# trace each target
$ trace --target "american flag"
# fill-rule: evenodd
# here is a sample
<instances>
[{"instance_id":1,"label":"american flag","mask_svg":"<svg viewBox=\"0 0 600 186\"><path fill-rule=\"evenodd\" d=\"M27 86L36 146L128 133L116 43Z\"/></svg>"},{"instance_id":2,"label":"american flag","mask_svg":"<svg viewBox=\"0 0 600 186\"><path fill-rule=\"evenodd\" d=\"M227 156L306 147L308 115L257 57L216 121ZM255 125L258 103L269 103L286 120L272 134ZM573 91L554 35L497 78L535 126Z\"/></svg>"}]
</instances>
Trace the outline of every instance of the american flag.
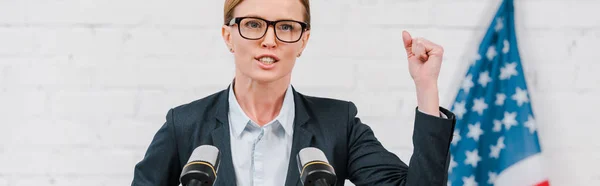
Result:
<instances>
[{"instance_id":1,"label":"american flag","mask_svg":"<svg viewBox=\"0 0 600 186\"><path fill-rule=\"evenodd\" d=\"M462 81L460 89L451 108L457 117L457 121L451 146L451 160L449 168L449 174L448 185L461 186L477 186L489 185L512 186L530 185L543 186L549 185L548 178L543 172L543 165L536 127L536 123L519 55L514 24L514 8L512 0L504 0L500 6L486 33L472 62L467 73Z\"/></svg>"}]
</instances>

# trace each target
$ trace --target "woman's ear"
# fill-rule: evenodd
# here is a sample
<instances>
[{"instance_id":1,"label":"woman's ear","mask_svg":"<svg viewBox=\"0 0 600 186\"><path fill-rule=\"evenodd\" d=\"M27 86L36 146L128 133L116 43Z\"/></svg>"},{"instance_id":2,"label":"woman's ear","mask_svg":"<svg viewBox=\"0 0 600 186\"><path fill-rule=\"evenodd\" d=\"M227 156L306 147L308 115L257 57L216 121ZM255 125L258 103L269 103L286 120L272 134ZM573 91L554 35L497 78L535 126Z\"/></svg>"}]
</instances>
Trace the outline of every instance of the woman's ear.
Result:
<instances>
[{"instance_id":1,"label":"woman's ear","mask_svg":"<svg viewBox=\"0 0 600 186\"><path fill-rule=\"evenodd\" d=\"M305 32L301 40L302 43L300 44L302 44L301 49L298 55L299 58L302 52L305 48L309 39L310 35L310 30L308 30L306 31Z\"/></svg>"},{"instance_id":2,"label":"woman's ear","mask_svg":"<svg viewBox=\"0 0 600 186\"><path fill-rule=\"evenodd\" d=\"M231 52L233 52L232 36L231 33L231 27L227 26L228 25L223 25L222 28L222 37L226 45L230 51Z\"/></svg>"}]
</instances>

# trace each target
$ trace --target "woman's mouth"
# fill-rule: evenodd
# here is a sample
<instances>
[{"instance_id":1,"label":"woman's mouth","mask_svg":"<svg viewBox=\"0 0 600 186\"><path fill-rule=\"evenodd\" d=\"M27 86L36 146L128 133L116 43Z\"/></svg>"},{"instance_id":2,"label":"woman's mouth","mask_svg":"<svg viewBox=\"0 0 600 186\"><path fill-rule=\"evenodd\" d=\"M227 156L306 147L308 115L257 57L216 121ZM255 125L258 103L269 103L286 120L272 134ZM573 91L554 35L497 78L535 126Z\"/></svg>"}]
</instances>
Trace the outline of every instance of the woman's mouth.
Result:
<instances>
[{"instance_id":1,"label":"woman's mouth","mask_svg":"<svg viewBox=\"0 0 600 186\"><path fill-rule=\"evenodd\" d=\"M269 65L274 63L278 61L277 60L271 57L265 56L263 57L257 59L257 60L264 64Z\"/></svg>"}]
</instances>

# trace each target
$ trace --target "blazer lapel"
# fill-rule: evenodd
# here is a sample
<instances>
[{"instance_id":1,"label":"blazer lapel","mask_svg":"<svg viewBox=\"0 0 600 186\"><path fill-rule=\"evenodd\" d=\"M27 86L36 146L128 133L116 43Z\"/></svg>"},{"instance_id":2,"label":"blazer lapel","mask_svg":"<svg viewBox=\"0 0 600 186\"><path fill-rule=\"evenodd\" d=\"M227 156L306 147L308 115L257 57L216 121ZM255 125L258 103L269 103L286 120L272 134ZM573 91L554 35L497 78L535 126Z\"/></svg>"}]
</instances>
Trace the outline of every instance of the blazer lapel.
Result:
<instances>
[{"instance_id":1,"label":"blazer lapel","mask_svg":"<svg viewBox=\"0 0 600 186\"><path fill-rule=\"evenodd\" d=\"M218 168L217 180L214 185L217 186L236 186L236 177L232 160L230 141L228 114L228 89L219 96L216 108L215 116L217 124L215 128L211 133L213 144L220 150L221 158ZM285 186L291 186L298 185L299 181L299 171L296 156L300 150L311 145L314 134L308 129L308 125L310 117L304 104L303 96L294 90L295 113L293 141L288 168Z\"/></svg>"},{"instance_id":2,"label":"blazer lapel","mask_svg":"<svg viewBox=\"0 0 600 186\"><path fill-rule=\"evenodd\" d=\"M229 89L226 91L222 92L217 103L216 108L215 116L217 124L215 129L211 133L211 135L214 145L219 149L221 157L217 172L217 179L214 185L217 186L236 186L236 176L234 171L234 167L232 162L232 158L230 142L229 124L228 117L228 93Z\"/></svg>"},{"instance_id":3,"label":"blazer lapel","mask_svg":"<svg viewBox=\"0 0 600 186\"><path fill-rule=\"evenodd\" d=\"M298 93L294 89L295 114L294 125L293 142L290 157L285 186L291 186L298 185L299 181L299 172L297 160L297 155L300 150L311 145L312 140L314 135L311 131L307 130L307 126L309 126L305 124L309 121L309 116L306 108L304 104L302 95Z\"/></svg>"}]
</instances>

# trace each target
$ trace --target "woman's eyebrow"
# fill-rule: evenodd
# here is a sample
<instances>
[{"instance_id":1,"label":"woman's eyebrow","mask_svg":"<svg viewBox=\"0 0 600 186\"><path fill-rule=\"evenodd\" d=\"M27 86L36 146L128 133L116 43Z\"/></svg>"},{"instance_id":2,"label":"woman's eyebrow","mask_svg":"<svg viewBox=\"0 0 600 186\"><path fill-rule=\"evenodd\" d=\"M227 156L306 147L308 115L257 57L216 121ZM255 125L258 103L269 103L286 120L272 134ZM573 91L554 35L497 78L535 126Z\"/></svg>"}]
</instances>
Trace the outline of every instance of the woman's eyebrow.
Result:
<instances>
[{"instance_id":1,"label":"woman's eyebrow","mask_svg":"<svg viewBox=\"0 0 600 186\"><path fill-rule=\"evenodd\" d=\"M249 15L241 16L242 17L256 17L266 19L264 17L253 14L247 14Z\"/></svg>"},{"instance_id":2,"label":"woman's eyebrow","mask_svg":"<svg viewBox=\"0 0 600 186\"><path fill-rule=\"evenodd\" d=\"M271 21L284 20L297 20L292 18L287 17L289 18L281 18L273 20L268 19L262 16L261 16L254 14L248 14L244 16L239 16L242 17L255 17L260 18Z\"/></svg>"}]
</instances>

